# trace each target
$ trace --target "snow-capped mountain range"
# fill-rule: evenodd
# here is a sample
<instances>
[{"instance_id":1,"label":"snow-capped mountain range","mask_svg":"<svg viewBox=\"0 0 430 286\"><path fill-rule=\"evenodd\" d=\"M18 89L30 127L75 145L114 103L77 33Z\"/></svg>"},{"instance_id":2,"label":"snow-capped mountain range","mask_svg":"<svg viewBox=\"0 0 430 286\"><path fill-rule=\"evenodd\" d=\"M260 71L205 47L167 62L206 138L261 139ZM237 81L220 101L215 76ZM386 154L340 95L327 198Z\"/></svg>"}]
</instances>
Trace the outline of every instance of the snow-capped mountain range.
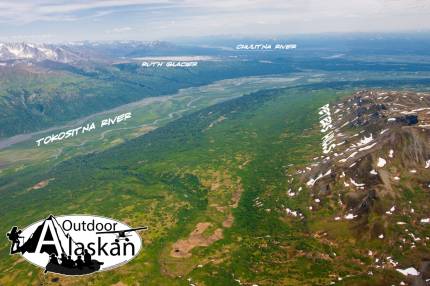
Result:
<instances>
[{"instance_id":1,"label":"snow-capped mountain range","mask_svg":"<svg viewBox=\"0 0 430 286\"><path fill-rule=\"evenodd\" d=\"M49 60L66 63L71 62L78 60L82 58L79 54L70 49L66 46L61 46L46 44L20 43L0 43L0 61L17 60L27 60L38 61Z\"/></svg>"},{"instance_id":2,"label":"snow-capped mountain range","mask_svg":"<svg viewBox=\"0 0 430 286\"><path fill-rule=\"evenodd\" d=\"M12 43L0 42L0 61L0 65L8 61L24 61L28 63L41 62L47 60L64 63L73 63L89 61L108 61L114 59L133 58L145 56L166 56L171 55L178 56L199 54L211 54L215 52L210 49L194 46L183 46L168 42L160 41L153 41L149 42L141 41L110 41L98 42L84 41L82 42L70 42L54 44L21 42L19 43Z\"/></svg>"}]
</instances>

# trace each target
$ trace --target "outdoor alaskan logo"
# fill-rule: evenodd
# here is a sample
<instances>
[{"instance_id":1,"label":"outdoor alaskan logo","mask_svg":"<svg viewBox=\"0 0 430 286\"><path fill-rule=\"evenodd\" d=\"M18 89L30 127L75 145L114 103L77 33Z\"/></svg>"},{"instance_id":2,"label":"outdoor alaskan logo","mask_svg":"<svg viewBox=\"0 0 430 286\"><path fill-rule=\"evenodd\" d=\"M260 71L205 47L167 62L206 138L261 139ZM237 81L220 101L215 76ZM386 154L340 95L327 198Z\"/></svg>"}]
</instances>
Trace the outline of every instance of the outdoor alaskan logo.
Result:
<instances>
[{"instance_id":1,"label":"outdoor alaskan logo","mask_svg":"<svg viewBox=\"0 0 430 286\"><path fill-rule=\"evenodd\" d=\"M10 254L20 254L31 263L45 269L45 273L49 272L67 275L83 275L111 269L127 263L139 253L142 243L137 231L148 229L145 227L132 228L125 224L112 219L97 216L83 215L55 216L51 215L45 219L37 222L21 230L16 225L6 234L11 243Z\"/></svg>"}]
</instances>

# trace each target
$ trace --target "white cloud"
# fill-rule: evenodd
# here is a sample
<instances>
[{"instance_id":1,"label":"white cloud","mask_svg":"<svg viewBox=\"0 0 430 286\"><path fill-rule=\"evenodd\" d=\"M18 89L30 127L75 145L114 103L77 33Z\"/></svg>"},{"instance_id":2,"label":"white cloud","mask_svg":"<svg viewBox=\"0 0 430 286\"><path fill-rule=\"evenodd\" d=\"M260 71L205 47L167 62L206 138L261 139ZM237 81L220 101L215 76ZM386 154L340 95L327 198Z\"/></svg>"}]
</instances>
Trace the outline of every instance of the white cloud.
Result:
<instances>
[{"instance_id":1,"label":"white cloud","mask_svg":"<svg viewBox=\"0 0 430 286\"><path fill-rule=\"evenodd\" d=\"M25 41L40 42L40 41L44 42L48 42L56 37L52 34L23 34L21 35L14 35L6 37L0 37L0 41L9 41L16 42Z\"/></svg>"},{"instance_id":2,"label":"white cloud","mask_svg":"<svg viewBox=\"0 0 430 286\"><path fill-rule=\"evenodd\" d=\"M106 31L107 34L117 33L121 33L128 32L134 30L130 27L119 27L115 28L107 30Z\"/></svg>"},{"instance_id":3,"label":"white cloud","mask_svg":"<svg viewBox=\"0 0 430 286\"><path fill-rule=\"evenodd\" d=\"M363 15L361 16L380 14L378 15L409 12L422 14L430 11L430 3L426 0L331 0L322 1L318 0L286 0L282 1L276 0L187 0L180 1L170 0L92 0L85 1L81 0L68 1L48 0L44 1L38 0L24 0L18 1L0 0L0 18L12 20L15 19L21 19L26 15L29 19L38 20L45 20L50 17L56 18L59 15L68 15L83 11L93 10L95 14L99 10L133 6L147 6L149 5L177 9L197 8L211 12L211 10L220 12L239 13L259 12L263 14L277 11L285 13L285 17L295 14L305 15L309 13L314 16L332 17L336 16L343 17L346 15Z\"/></svg>"},{"instance_id":4,"label":"white cloud","mask_svg":"<svg viewBox=\"0 0 430 286\"><path fill-rule=\"evenodd\" d=\"M160 5L169 3L169 1L157 0L112 0L102 1L98 0L78 1L77 0L64 2L53 0L42 1L38 0L34 1L28 0L16 1L0 0L0 21L11 21L26 22L54 20L58 20L64 17L71 19L76 19L80 17L76 14L85 11L91 11L95 14L106 9L118 8L136 5L146 5L150 4L155 5Z\"/></svg>"},{"instance_id":5,"label":"white cloud","mask_svg":"<svg viewBox=\"0 0 430 286\"><path fill-rule=\"evenodd\" d=\"M22 0L18 1L0 0L0 24L22 28L24 34L26 27L35 23L57 22L61 23L75 21L68 28L83 34L93 32L119 37L122 33L140 35L145 31L145 36L155 38L183 35L184 36L195 36L215 34L248 34L252 35L333 32L366 32L430 29L430 1L426 0L273 0L82 0ZM107 29L105 27L116 27L119 18L126 25L133 25L133 30L129 26ZM88 19L92 19L95 26L85 26ZM134 22L127 22L133 16L139 15ZM58 25L57 30L63 26Z\"/></svg>"}]
</instances>

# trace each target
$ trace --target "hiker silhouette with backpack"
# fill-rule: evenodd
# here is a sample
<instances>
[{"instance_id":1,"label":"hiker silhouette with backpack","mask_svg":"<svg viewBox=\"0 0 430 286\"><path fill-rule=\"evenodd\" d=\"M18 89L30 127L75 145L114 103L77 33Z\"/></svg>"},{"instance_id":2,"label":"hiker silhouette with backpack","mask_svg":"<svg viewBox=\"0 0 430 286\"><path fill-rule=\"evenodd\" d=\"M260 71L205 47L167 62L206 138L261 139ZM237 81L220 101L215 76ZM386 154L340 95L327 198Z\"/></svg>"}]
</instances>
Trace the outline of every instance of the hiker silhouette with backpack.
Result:
<instances>
[{"instance_id":1,"label":"hiker silhouette with backpack","mask_svg":"<svg viewBox=\"0 0 430 286\"><path fill-rule=\"evenodd\" d=\"M19 239L22 238L20 235L22 232L22 230L18 230L18 226L14 226L8 234L7 232L7 235L8 239L12 242L10 250L10 254L14 254L15 253L20 252L20 243Z\"/></svg>"}]
</instances>

